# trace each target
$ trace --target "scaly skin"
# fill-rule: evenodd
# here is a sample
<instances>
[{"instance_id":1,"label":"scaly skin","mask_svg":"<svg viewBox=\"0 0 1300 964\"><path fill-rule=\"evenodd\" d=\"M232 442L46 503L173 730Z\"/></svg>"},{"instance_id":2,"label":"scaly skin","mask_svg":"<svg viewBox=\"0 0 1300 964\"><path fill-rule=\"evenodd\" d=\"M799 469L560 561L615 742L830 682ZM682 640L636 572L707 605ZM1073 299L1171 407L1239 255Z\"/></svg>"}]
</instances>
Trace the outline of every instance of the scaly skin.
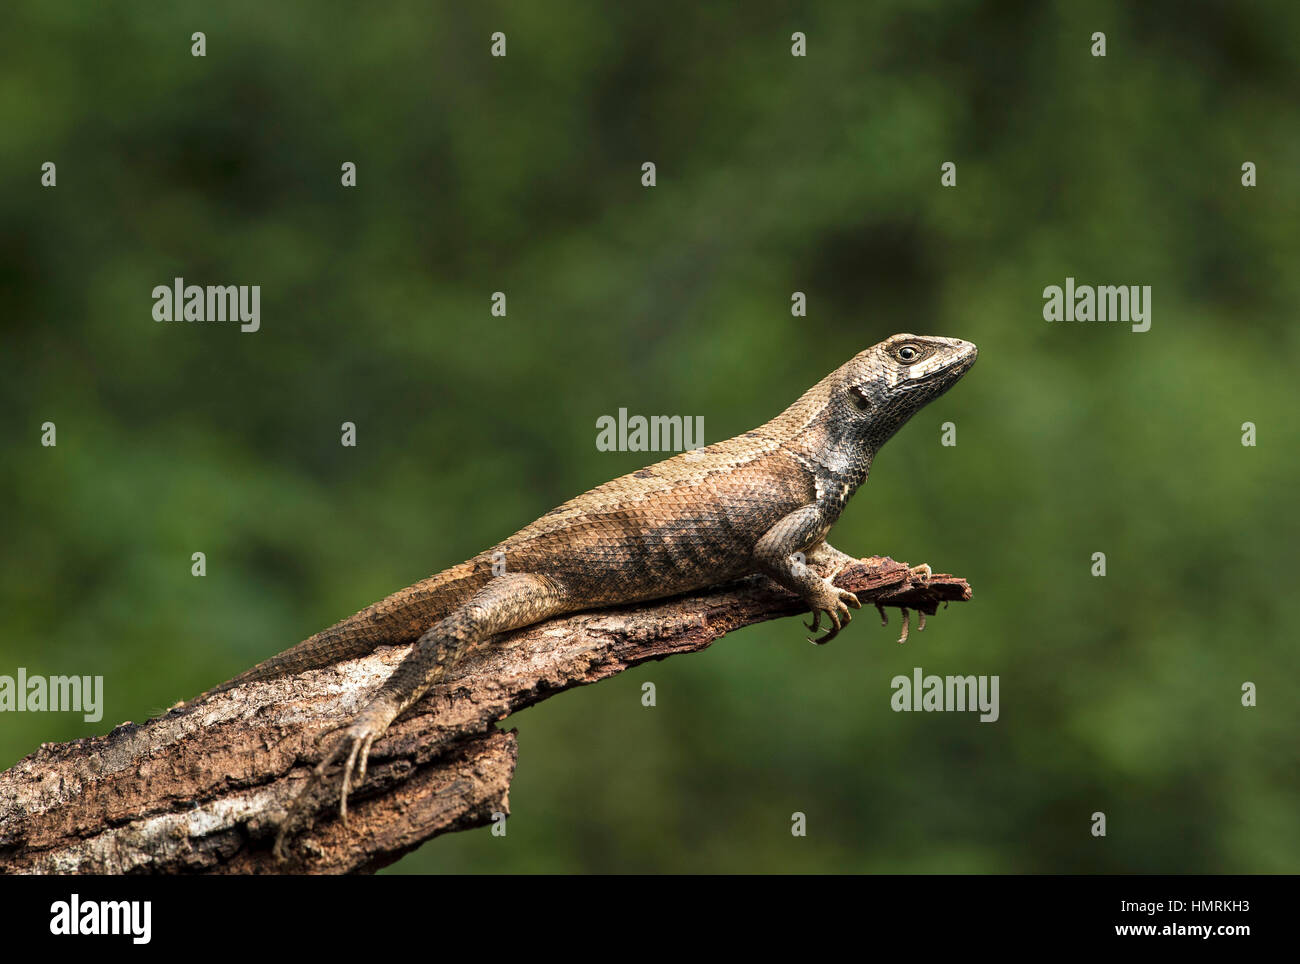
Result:
<instances>
[{"instance_id":1,"label":"scaly skin","mask_svg":"<svg viewBox=\"0 0 1300 964\"><path fill-rule=\"evenodd\" d=\"M840 569L852 559L824 542L849 499L868 476L874 454L918 410L952 386L976 361L976 346L961 340L898 334L862 352L812 387L776 418L744 435L675 456L600 486L564 504L480 555L393 595L211 691L322 666L368 652L378 645L415 641L415 647L347 728L343 737L316 769L312 780L319 781L346 751L339 810L346 821L348 793L364 776L371 747L399 714L412 705L472 647L497 633L525 627L569 612L657 599L723 583L761 572L802 597L812 612L815 632L824 612L831 625L817 643L829 642L849 621L858 598L815 573L805 562L830 562ZM275 844L278 854L294 815L291 811Z\"/></svg>"}]
</instances>

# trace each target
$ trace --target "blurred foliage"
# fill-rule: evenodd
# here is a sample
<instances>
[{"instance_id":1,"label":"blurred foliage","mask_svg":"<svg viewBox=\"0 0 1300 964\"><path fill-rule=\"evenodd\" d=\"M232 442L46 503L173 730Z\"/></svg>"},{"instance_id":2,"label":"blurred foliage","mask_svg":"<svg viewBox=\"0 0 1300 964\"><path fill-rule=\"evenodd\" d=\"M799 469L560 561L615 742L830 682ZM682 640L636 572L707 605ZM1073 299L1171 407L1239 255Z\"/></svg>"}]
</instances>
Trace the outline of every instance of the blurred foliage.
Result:
<instances>
[{"instance_id":1,"label":"blurred foliage","mask_svg":"<svg viewBox=\"0 0 1300 964\"><path fill-rule=\"evenodd\" d=\"M644 455L595 450L595 418L618 411L703 415L709 441L753 428L854 352L897 330L959 336L981 346L980 365L891 442L833 536L841 549L931 563L972 580L974 601L942 611L903 647L866 612L831 647L812 649L793 619L744 630L701 655L656 663L550 700L513 718L522 746L507 838L481 830L438 839L397 866L408 871L781 871L1294 872L1297 868L1297 618L1286 588L1300 535L1294 506L1300 159L1299 6L1282 3L389 3L80 4L11 0L0 15L0 285L3 289L0 672L104 674L108 704L100 725L68 713L0 716L0 765L36 748L156 714L388 593L488 546L570 496L645 463ZM179 275L196 284L262 284L262 330L153 322L150 289ZM889 679L912 671L1001 675L1001 719L891 712ZM1041 289L1070 275L1082 283L1152 285L1153 328L1043 322ZM339 424L357 422L359 447L340 447ZM508 57L487 56L494 30L507 32ZM1259 685L1259 707L1240 707L1242 681ZM793 290L808 293L808 318L790 317ZM58 188L38 186L44 161L58 163ZM488 316L494 290L508 293L508 317ZM939 446L940 423L958 424L958 447ZM957 163L957 188L940 188L939 165ZM57 422L57 448L38 445L43 421ZM791 812L808 814L808 837L790 836ZM1109 576L1089 575L1092 552L1107 552ZM794 30L808 34L808 57L789 56ZM658 187L640 187L643 161L658 164ZM207 578L189 575L193 551L207 552ZM1108 814L1107 839L1088 833L1095 810ZM339 186L345 160L358 164L358 187ZM1259 187L1240 186L1245 160L1258 164ZM658 707L640 706L644 680L658 684ZM1092 32L1107 33L1108 57L1090 56ZM1258 447L1241 446L1242 422L1258 423ZM207 57L190 56L192 31L206 31Z\"/></svg>"}]
</instances>

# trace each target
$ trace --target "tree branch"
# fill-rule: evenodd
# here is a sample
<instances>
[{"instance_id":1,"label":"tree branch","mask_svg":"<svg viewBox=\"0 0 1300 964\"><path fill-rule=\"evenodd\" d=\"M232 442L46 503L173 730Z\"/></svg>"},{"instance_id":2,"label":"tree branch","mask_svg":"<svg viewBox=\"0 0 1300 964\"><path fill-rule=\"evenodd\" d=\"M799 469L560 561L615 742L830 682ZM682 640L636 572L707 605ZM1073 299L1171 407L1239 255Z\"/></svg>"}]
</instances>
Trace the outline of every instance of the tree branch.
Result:
<instances>
[{"instance_id":1,"label":"tree branch","mask_svg":"<svg viewBox=\"0 0 1300 964\"><path fill-rule=\"evenodd\" d=\"M367 778L350 800L350 827L344 828L336 815L338 779L330 779L310 803L315 822L292 837L289 860L277 864L270 852L279 820L321 755L318 737L352 716L409 650L408 646L384 647L372 655L293 677L241 686L184 710L177 708L142 725L124 723L105 736L45 745L0 776L0 868L8 872L125 873L369 872L385 866L437 834L480 826L509 811L508 791L517 757L515 732L496 729L497 721L565 689L606 678L647 660L703 650L726 633L750 624L806 611L798 599L768 580L756 577L713 592L643 605L576 614L505 635L470 654L375 745ZM926 574L883 556L852 564L835 578L836 584L855 592L863 602L933 614L940 602L969 600L971 587L959 577Z\"/></svg>"}]
</instances>

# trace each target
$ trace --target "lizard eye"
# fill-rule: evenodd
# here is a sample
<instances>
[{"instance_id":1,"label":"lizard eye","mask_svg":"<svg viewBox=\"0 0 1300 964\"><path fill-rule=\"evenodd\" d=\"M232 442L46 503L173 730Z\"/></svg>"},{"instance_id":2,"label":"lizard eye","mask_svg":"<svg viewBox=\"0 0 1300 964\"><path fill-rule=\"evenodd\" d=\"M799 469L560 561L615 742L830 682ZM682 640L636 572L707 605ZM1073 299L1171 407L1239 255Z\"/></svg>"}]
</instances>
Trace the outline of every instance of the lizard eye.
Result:
<instances>
[{"instance_id":1,"label":"lizard eye","mask_svg":"<svg viewBox=\"0 0 1300 964\"><path fill-rule=\"evenodd\" d=\"M905 363L910 363L916 360L920 357L920 353L918 349L911 345L904 345L898 349L896 353L898 358Z\"/></svg>"}]
</instances>

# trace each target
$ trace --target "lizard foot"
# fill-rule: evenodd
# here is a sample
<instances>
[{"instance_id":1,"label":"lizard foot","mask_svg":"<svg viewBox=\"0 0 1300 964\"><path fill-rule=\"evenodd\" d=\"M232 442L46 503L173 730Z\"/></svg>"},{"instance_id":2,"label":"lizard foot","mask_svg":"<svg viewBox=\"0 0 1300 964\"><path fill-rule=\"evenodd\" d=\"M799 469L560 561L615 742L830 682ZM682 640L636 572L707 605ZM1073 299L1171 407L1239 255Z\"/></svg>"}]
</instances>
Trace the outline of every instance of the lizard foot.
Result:
<instances>
[{"instance_id":1,"label":"lizard foot","mask_svg":"<svg viewBox=\"0 0 1300 964\"><path fill-rule=\"evenodd\" d=\"M844 626L850 622L852 617L849 607L860 608L861 604L856 595L851 592L833 586L827 581L823 586L823 591L810 601L813 619L811 623L805 624L811 632L818 632L821 616L824 611L832 625L823 636L817 638L809 637L809 641L815 645L822 645L832 640Z\"/></svg>"},{"instance_id":2,"label":"lizard foot","mask_svg":"<svg viewBox=\"0 0 1300 964\"><path fill-rule=\"evenodd\" d=\"M321 740L344 728L344 734L314 768L306 784L295 797L279 829L273 850L276 859L282 861L286 858L284 843L287 834L303 811L313 789L323 783L331 766L346 753L340 797L340 817L344 825L348 824L347 804L349 792L364 780L371 749L375 740L385 732L393 717L381 708L368 708L349 724L341 724L324 731Z\"/></svg>"}]
</instances>

